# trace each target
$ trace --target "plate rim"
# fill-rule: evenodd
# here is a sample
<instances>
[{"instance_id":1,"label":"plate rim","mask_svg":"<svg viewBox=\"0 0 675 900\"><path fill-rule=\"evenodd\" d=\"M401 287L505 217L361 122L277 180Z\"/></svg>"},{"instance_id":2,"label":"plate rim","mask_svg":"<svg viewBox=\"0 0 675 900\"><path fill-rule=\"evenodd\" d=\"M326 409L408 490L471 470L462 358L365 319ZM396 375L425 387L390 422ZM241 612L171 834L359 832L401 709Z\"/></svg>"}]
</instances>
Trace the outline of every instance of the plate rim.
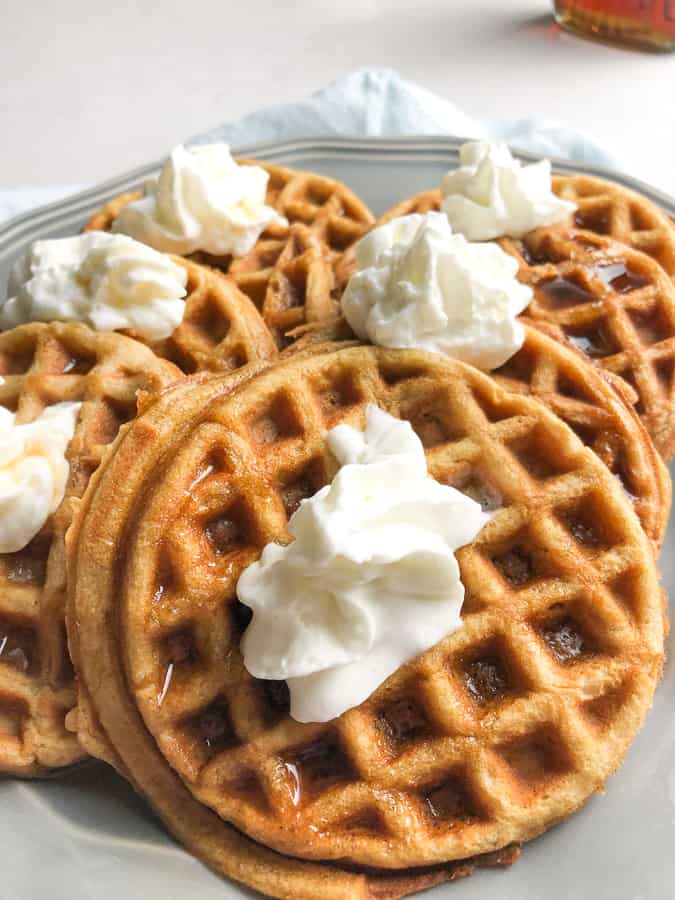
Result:
<instances>
[{"instance_id":1,"label":"plate rim","mask_svg":"<svg viewBox=\"0 0 675 900\"><path fill-rule=\"evenodd\" d=\"M239 145L233 148L234 155L253 157L272 162L283 156L285 166L316 154L361 160L440 161L448 154L456 157L459 147L469 139L456 136L411 136L343 137L307 137L288 140L276 140ZM90 207L100 205L113 196L138 187L161 168L163 160L155 160L112 177L84 190L10 218L0 226L0 251L4 251L35 228L50 227L62 217L84 214ZM602 177L643 194L658 205L670 218L675 218L675 197L635 177L601 165L552 157L548 157L513 147L514 156L528 162L546 158L550 160L554 171L565 174L574 172ZM203 139L188 140L188 145L198 145L207 142Z\"/></svg>"}]
</instances>

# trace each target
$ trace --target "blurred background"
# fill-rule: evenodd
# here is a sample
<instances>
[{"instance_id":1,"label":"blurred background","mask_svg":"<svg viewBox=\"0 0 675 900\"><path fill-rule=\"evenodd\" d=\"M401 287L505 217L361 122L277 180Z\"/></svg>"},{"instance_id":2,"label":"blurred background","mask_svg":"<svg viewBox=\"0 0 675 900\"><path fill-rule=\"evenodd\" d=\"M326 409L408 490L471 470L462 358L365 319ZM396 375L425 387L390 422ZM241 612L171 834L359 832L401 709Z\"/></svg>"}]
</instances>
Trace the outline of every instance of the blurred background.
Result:
<instances>
[{"instance_id":1,"label":"blurred background","mask_svg":"<svg viewBox=\"0 0 675 900\"><path fill-rule=\"evenodd\" d=\"M561 30L554 24L550 0L259 0L255 3L235 3L218 0L120 0L106 4L80 0L2 2L0 89L3 137L0 147L0 186L91 183L161 156L180 140L264 106L300 98L359 66L393 66L400 74L450 99L475 116L505 118L541 116L584 130L621 158L625 169L675 194L675 167L672 163L675 134L675 55L634 52L585 41Z\"/></svg>"}]
</instances>

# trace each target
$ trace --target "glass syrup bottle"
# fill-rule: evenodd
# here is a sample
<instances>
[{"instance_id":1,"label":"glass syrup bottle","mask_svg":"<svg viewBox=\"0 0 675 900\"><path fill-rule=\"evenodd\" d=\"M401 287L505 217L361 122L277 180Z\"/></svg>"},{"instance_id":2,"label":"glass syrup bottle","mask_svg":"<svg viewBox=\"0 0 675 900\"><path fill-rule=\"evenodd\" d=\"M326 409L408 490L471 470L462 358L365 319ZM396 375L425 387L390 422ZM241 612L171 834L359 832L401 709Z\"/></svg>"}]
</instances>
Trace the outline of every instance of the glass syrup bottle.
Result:
<instances>
[{"instance_id":1,"label":"glass syrup bottle","mask_svg":"<svg viewBox=\"0 0 675 900\"><path fill-rule=\"evenodd\" d=\"M652 50L675 51L675 0L555 0L555 13L558 24L581 35L615 43L625 44Z\"/></svg>"}]
</instances>

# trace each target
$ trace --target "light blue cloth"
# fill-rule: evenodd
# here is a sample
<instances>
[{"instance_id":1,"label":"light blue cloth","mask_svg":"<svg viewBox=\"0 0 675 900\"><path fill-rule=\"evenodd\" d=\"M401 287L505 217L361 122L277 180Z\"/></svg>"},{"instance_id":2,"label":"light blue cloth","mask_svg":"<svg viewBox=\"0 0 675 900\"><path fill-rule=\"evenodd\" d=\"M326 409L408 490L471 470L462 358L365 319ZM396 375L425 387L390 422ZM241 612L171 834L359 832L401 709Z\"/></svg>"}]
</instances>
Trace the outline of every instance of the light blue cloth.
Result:
<instances>
[{"instance_id":1,"label":"light blue cloth","mask_svg":"<svg viewBox=\"0 0 675 900\"><path fill-rule=\"evenodd\" d=\"M587 136L553 121L536 117L518 120L482 120L470 116L454 103L402 78L392 69L366 68L346 75L304 100L255 112L236 122L225 124L187 140L186 144L225 141L235 148L257 142L298 138L335 136L424 135L449 135L501 139L516 147L546 156L554 156L599 164L612 168L622 168L619 160ZM85 187L81 185L67 186L0 188L0 221L39 205L51 202Z\"/></svg>"}]
</instances>

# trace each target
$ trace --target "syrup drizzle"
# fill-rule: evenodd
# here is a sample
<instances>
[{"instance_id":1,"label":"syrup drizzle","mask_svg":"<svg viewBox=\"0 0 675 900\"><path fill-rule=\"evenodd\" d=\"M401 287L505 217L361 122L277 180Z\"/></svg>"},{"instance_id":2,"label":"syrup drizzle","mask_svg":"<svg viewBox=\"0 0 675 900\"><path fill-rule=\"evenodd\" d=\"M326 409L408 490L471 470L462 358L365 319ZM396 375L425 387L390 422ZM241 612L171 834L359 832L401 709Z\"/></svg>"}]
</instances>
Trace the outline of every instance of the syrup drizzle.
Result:
<instances>
[{"instance_id":1,"label":"syrup drizzle","mask_svg":"<svg viewBox=\"0 0 675 900\"><path fill-rule=\"evenodd\" d=\"M620 294L625 294L643 287L650 283L648 279L631 269L624 262L618 262L607 265L599 265L592 267L592 274L598 278L607 287Z\"/></svg>"},{"instance_id":2,"label":"syrup drizzle","mask_svg":"<svg viewBox=\"0 0 675 900\"><path fill-rule=\"evenodd\" d=\"M288 785L289 791L293 805L297 807L299 805L301 796L301 782L298 767L293 763L286 761L283 764L292 782Z\"/></svg>"},{"instance_id":3,"label":"syrup drizzle","mask_svg":"<svg viewBox=\"0 0 675 900\"><path fill-rule=\"evenodd\" d=\"M35 665L34 652L34 637L28 629L15 629L3 626L4 633L0 632L0 662L7 664L22 673L28 672L31 667Z\"/></svg>"},{"instance_id":4,"label":"syrup drizzle","mask_svg":"<svg viewBox=\"0 0 675 900\"><path fill-rule=\"evenodd\" d=\"M174 668L174 663L170 662L167 667L162 688L157 697L157 703L159 707L161 707L171 684Z\"/></svg>"},{"instance_id":5,"label":"syrup drizzle","mask_svg":"<svg viewBox=\"0 0 675 900\"><path fill-rule=\"evenodd\" d=\"M281 761L290 778L288 788L293 804L297 806L302 802L304 796L319 794L340 783L352 780L354 776L353 769L333 736L323 736L303 747L298 748Z\"/></svg>"},{"instance_id":6,"label":"syrup drizzle","mask_svg":"<svg viewBox=\"0 0 675 900\"><path fill-rule=\"evenodd\" d=\"M609 213L606 209L602 211L586 212L578 211L574 216L575 225L580 228L584 228L599 234L608 234L610 229Z\"/></svg>"},{"instance_id":7,"label":"syrup drizzle","mask_svg":"<svg viewBox=\"0 0 675 900\"><path fill-rule=\"evenodd\" d=\"M198 472L194 479L187 487L186 494L191 494L198 485L213 473L215 467L212 464L208 464Z\"/></svg>"},{"instance_id":8,"label":"syrup drizzle","mask_svg":"<svg viewBox=\"0 0 675 900\"><path fill-rule=\"evenodd\" d=\"M573 345L587 355L594 358L603 358L614 353L615 349L607 333L601 324L596 327L592 328L583 333L577 334L569 334L568 338Z\"/></svg>"},{"instance_id":9,"label":"syrup drizzle","mask_svg":"<svg viewBox=\"0 0 675 900\"><path fill-rule=\"evenodd\" d=\"M575 280L561 276L555 278L538 282L535 286L537 293L547 307L551 309L564 309L586 303L597 301L597 297Z\"/></svg>"}]
</instances>

